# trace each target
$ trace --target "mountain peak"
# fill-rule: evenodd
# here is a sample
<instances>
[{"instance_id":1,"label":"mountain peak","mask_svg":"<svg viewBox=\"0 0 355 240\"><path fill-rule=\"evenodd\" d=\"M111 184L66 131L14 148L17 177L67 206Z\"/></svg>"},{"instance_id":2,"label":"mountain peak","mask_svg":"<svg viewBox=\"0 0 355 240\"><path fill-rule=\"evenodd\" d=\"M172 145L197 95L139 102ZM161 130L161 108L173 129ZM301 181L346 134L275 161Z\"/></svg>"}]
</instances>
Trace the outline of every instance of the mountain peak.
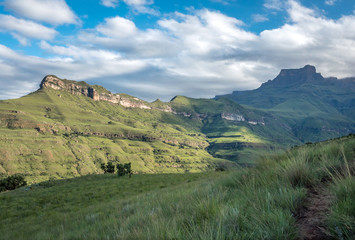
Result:
<instances>
[{"instance_id":1,"label":"mountain peak","mask_svg":"<svg viewBox=\"0 0 355 240\"><path fill-rule=\"evenodd\" d=\"M100 99L100 95L96 89L85 82L79 82L63 79L61 79L54 75L46 75L41 82L40 87L42 89L47 88L51 88L55 90L63 90L75 95L83 95L91 98L96 101ZM104 88L105 95L111 95L113 96L110 92L105 89ZM115 100L116 104L119 100L119 98Z\"/></svg>"},{"instance_id":2,"label":"mountain peak","mask_svg":"<svg viewBox=\"0 0 355 240\"><path fill-rule=\"evenodd\" d=\"M266 83L262 85L265 86L272 84L274 86L283 86L281 87L287 86L300 85L304 83L311 82L316 82L324 80L324 79L321 74L316 72L316 68L310 65L306 65L302 68L298 69L282 69L278 76L275 79L271 81L266 82Z\"/></svg>"},{"instance_id":3,"label":"mountain peak","mask_svg":"<svg viewBox=\"0 0 355 240\"><path fill-rule=\"evenodd\" d=\"M98 85L90 85L83 81L79 82L65 79L61 79L54 75L48 75L43 78L40 85L40 89L51 89L69 92L70 94L77 95L82 95L91 98L95 101L105 101L116 104L119 104L125 107L132 108L151 109L150 105L144 101L124 94L118 95L120 94L113 94L109 91L103 87Z\"/></svg>"}]
</instances>

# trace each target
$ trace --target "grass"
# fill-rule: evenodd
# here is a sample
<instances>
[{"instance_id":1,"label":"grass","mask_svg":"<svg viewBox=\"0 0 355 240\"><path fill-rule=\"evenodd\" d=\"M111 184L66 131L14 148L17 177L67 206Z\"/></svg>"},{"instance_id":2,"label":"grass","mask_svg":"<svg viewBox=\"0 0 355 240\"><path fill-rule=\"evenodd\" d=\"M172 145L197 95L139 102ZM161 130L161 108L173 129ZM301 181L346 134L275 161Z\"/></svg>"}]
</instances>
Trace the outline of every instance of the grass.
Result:
<instances>
[{"instance_id":1,"label":"grass","mask_svg":"<svg viewBox=\"0 0 355 240\"><path fill-rule=\"evenodd\" d=\"M30 183L40 182L52 178L61 179L102 172L99 164L111 161L123 163L132 161L132 166L136 173L170 173L199 172L212 170L220 165L229 166L236 165L228 161L251 164L261 155L273 148L280 148L299 143L299 141L272 124L254 126L244 122L227 121L221 117L221 113L237 113L252 121L272 121L272 117L262 111L247 109L227 99L212 100L208 99L192 99L180 96L168 103L154 102L152 110L128 108L102 101L94 101L89 98L51 89L41 89L20 99L0 101L0 176L4 176L19 173L25 174ZM166 108L170 106L177 112L184 112L191 117L161 111L154 108ZM123 93L123 97L130 98ZM277 144L276 139L282 142Z\"/></svg>"},{"instance_id":2,"label":"grass","mask_svg":"<svg viewBox=\"0 0 355 240\"><path fill-rule=\"evenodd\" d=\"M19 173L25 174L28 182L33 183L44 181L53 178L59 179L101 173L100 164L110 161L123 163L132 162L132 167L136 173L172 173L199 172L211 170L220 165L234 165L225 160L215 158L204 149L209 145L204 134L200 133L194 122L190 123L177 115L156 110L130 109L100 101L96 102L89 98L82 96L73 95L67 92L48 89L43 89L17 100L0 101L0 175L4 176Z\"/></svg>"},{"instance_id":3,"label":"grass","mask_svg":"<svg viewBox=\"0 0 355 240\"><path fill-rule=\"evenodd\" d=\"M355 204L354 189L355 158L355 136L351 136L331 141L298 147L284 153L268 156L254 168L242 169L226 172L215 172L195 174L136 175L131 178L120 178L110 175L94 175L66 180L45 182L30 189L23 188L0 194L0 230L2 239L185 239L298 239L299 230L296 224L296 217L307 195L308 188L321 186L325 187L335 195L327 221L327 230L337 239L353 239L354 234Z\"/></svg>"}]
</instances>

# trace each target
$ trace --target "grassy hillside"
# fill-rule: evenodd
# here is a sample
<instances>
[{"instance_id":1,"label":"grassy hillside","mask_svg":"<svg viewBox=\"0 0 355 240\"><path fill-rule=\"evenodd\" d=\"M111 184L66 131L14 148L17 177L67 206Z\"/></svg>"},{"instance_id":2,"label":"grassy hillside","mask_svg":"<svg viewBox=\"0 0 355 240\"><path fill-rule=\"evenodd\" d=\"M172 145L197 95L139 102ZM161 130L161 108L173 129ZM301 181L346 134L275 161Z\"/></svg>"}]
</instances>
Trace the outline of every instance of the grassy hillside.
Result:
<instances>
[{"instance_id":1,"label":"grassy hillside","mask_svg":"<svg viewBox=\"0 0 355 240\"><path fill-rule=\"evenodd\" d=\"M113 175L94 175L66 180L45 182L34 186L21 188L11 192L0 193L0 230L2 239L222 239L295 239L308 234L307 228L326 229L317 233L324 239L328 235L335 239L355 239L355 137L351 136L331 141L298 147L281 154L267 157L255 168L226 172L197 174L135 175L131 178L119 178ZM304 225L301 216L310 216L315 206L311 206L317 192L320 199L329 199L321 204L327 207L319 210L325 216L318 219L318 225L310 226ZM322 198L322 194L326 194L327 198Z\"/></svg>"},{"instance_id":2,"label":"grassy hillside","mask_svg":"<svg viewBox=\"0 0 355 240\"><path fill-rule=\"evenodd\" d=\"M182 112L191 119L200 122L200 131L207 136L209 144L208 151L212 154L217 157L228 159L240 163L253 163L259 157L273 150L302 143L293 134L283 122L278 120L272 115L267 112L242 106L227 98L211 99L194 99L181 96L176 96L169 104L178 112ZM226 119L229 117L237 117L241 118L237 120L233 119Z\"/></svg>"},{"instance_id":3,"label":"grassy hillside","mask_svg":"<svg viewBox=\"0 0 355 240\"><path fill-rule=\"evenodd\" d=\"M15 100L0 101L0 177L22 172L29 182L38 182L52 178L66 178L101 172L100 164L110 161L114 163L132 162L132 169L137 173L172 173L197 172L213 170L218 166L235 167L230 161L246 164L254 163L257 158L272 150L301 143L280 121L269 114L262 111L243 107L225 97L217 100L207 99L195 99L179 96L167 103L159 101L148 103L124 94L119 95L126 103L143 104L152 109L142 109L138 107L127 107L106 101L96 101L81 93L92 87L99 94L104 93L109 97L110 92L99 86L91 86L83 82L64 80L51 76L52 81L50 86L43 80L41 84L46 86L31 94ZM52 85L56 88L64 86L62 90L53 90Z\"/></svg>"},{"instance_id":4,"label":"grassy hillside","mask_svg":"<svg viewBox=\"0 0 355 240\"><path fill-rule=\"evenodd\" d=\"M171 173L196 172L212 170L218 165L233 165L224 160L213 157L204 149L209 145L204 134L200 133L195 125L188 122L182 116L153 109L149 110L128 108L102 101L96 101L84 96L73 95L64 91L58 91L50 89L42 89L34 93L16 100L0 101L0 174L4 175L18 173L24 173L28 182L37 182L53 178L65 178L101 172L100 164L110 161L117 163L132 162L132 169L137 173Z\"/></svg>"},{"instance_id":5,"label":"grassy hillside","mask_svg":"<svg viewBox=\"0 0 355 240\"><path fill-rule=\"evenodd\" d=\"M263 84L258 89L246 91L237 91L227 95L217 97L227 98L245 106L249 106L260 109L267 113L271 114L290 129L291 134L296 138L302 142L314 142L342 136L355 132L355 78L346 79L324 78L311 66L306 66L303 68L282 70L280 74L273 80Z\"/></svg>"},{"instance_id":6,"label":"grassy hillside","mask_svg":"<svg viewBox=\"0 0 355 240\"><path fill-rule=\"evenodd\" d=\"M244 165L254 164L257 159L269 152L310 141L327 139L347 134L355 130L355 123L351 117L353 96L348 92L344 92L352 81L338 89L333 99L334 92L327 90L327 82L309 66L306 70L291 70L292 74L284 74L273 81L267 83L257 90L216 99L196 99L178 96L166 103L159 100L149 103L125 94L114 95L100 86L91 86L83 82L64 80L51 76L44 78L38 91L16 100L0 101L0 177L22 172L29 182L38 182L52 178L67 178L94 173L101 173L100 165L109 161L116 163L132 162L133 171L137 173L176 173L210 171L220 166L227 167L235 167L237 163ZM311 87L316 81L324 81L325 86ZM241 103L247 103L253 106L240 105L233 100L236 95ZM266 104L263 109L257 109L258 104ZM296 73L301 71L301 82Z\"/></svg>"}]
</instances>

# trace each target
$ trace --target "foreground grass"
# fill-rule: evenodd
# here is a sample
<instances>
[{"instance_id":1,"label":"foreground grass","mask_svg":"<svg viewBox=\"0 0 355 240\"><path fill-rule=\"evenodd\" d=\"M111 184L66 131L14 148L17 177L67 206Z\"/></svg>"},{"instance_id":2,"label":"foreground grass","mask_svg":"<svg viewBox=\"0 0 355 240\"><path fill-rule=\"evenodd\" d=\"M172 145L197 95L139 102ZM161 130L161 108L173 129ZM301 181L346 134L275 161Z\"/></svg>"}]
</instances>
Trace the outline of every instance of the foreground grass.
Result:
<instances>
[{"instance_id":1,"label":"foreground grass","mask_svg":"<svg viewBox=\"0 0 355 240\"><path fill-rule=\"evenodd\" d=\"M0 238L5 239L297 239L300 230L296 225L296 216L307 195L308 188L325 186L336 195L327 221L328 231L335 239L354 239L355 213L354 179L355 167L355 137L350 137L328 142L301 147L276 156L268 157L254 169L242 169L232 172L192 174L137 175L130 179L106 175L95 175L74 179L43 183L27 191L23 188L14 191L0 194Z\"/></svg>"}]
</instances>

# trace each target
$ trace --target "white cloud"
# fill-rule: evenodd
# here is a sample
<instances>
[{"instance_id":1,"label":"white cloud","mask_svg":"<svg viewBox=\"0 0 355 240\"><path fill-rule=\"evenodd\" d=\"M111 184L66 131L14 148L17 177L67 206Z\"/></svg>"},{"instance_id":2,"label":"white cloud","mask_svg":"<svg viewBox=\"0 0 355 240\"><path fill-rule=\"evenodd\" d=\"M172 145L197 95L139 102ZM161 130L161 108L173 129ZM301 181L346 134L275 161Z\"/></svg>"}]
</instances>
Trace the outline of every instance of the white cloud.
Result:
<instances>
[{"instance_id":1,"label":"white cloud","mask_svg":"<svg viewBox=\"0 0 355 240\"><path fill-rule=\"evenodd\" d=\"M265 22L269 20L267 16L260 14L254 14L253 16L252 14L253 21L258 23L259 22Z\"/></svg>"},{"instance_id":2,"label":"white cloud","mask_svg":"<svg viewBox=\"0 0 355 240\"><path fill-rule=\"evenodd\" d=\"M118 6L119 2L119 0L101 0L100 2L103 6L115 8Z\"/></svg>"},{"instance_id":3,"label":"white cloud","mask_svg":"<svg viewBox=\"0 0 355 240\"><path fill-rule=\"evenodd\" d=\"M28 39L22 36L21 35L14 32L11 33L11 34L13 38L14 38L23 46L29 46L31 45Z\"/></svg>"},{"instance_id":4,"label":"white cloud","mask_svg":"<svg viewBox=\"0 0 355 240\"><path fill-rule=\"evenodd\" d=\"M22 17L28 18L39 21L49 23L54 25L69 24L75 24L79 22L77 17L74 13L66 3L65 0L5 0L3 4L4 4L5 8L9 10Z\"/></svg>"},{"instance_id":5,"label":"white cloud","mask_svg":"<svg viewBox=\"0 0 355 240\"><path fill-rule=\"evenodd\" d=\"M136 34L137 34L138 30L135 25L132 21L118 16L111 18L106 18L104 24L101 24L96 28L98 32L104 35L111 37L119 37L117 38L124 37L132 37Z\"/></svg>"},{"instance_id":6,"label":"white cloud","mask_svg":"<svg viewBox=\"0 0 355 240\"><path fill-rule=\"evenodd\" d=\"M326 0L325 3L326 5L333 6L335 4L337 0Z\"/></svg>"},{"instance_id":7,"label":"white cloud","mask_svg":"<svg viewBox=\"0 0 355 240\"><path fill-rule=\"evenodd\" d=\"M284 2L286 1L280 0L265 0L264 5L265 8L273 10L282 10L284 7Z\"/></svg>"},{"instance_id":8,"label":"white cloud","mask_svg":"<svg viewBox=\"0 0 355 240\"><path fill-rule=\"evenodd\" d=\"M149 5L155 3L151 0L122 0L128 5Z\"/></svg>"},{"instance_id":9,"label":"white cloud","mask_svg":"<svg viewBox=\"0 0 355 240\"><path fill-rule=\"evenodd\" d=\"M148 5L152 5L155 2L152 0L123 0L123 2L129 6L130 6L134 13L138 13L154 15L158 16L160 12L150 7L148 7Z\"/></svg>"},{"instance_id":10,"label":"white cloud","mask_svg":"<svg viewBox=\"0 0 355 240\"><path fill-rule=\"evenodd\" d=\"M9 15L0 14L0 31L11 32L13 37L17 39L22 45L27 45L29 41L25 38L38 39L42 39L49 40L54 38L57 33L57 31L53 29L44 26L29 20L19 19Z\"/></svg>"},{"instance_id":11,"label":"white cloud","mask_svg":"<svg viewBox=\"0 0 355 240\"><path fill-rule=\"evenodd\" d=\"M212 2L221 3L219 4L228 5L232 3L230 2L235 2L235 0L209 0Z\"/></svg>"},{"instance_id":12,"label":"white cloud","mask_svg":"<svg viewBox=\"0 0 355 240\"><path fill-rule=\"evenodd\" d=\"M176 43L174 39L168 36L160 30L156 29L148 29L144 31L139 30L132 21L118 16L110 18L106 18L104 23L100 24L94 29L83 31L78 37L80 41L99 45L99 46L121 52L131 57L136 57L138 53L142 59L143 58L158 57L164 55L171 55L176 53L176 48L180 48Z\"/></svg>"}]
</instances>

